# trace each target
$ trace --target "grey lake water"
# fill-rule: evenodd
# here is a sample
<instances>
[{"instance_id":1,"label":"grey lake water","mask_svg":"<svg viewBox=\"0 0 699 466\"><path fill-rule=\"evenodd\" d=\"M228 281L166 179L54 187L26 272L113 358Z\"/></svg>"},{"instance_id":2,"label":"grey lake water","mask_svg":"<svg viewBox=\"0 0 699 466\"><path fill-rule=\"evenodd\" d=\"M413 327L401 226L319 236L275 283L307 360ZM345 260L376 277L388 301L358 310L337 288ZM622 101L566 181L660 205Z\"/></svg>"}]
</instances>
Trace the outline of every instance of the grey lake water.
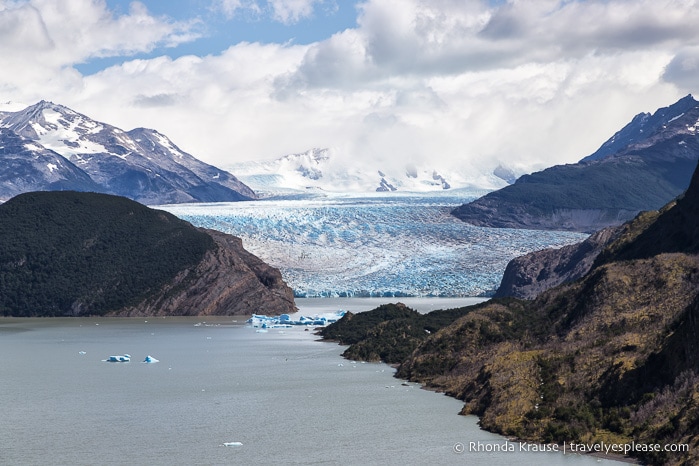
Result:
<instances>
[{"instance_id":1,"label":"grey lake water","mask_svg":"<svg viewBox=\"0 0 699 466\"><path fill-rule=\"evenodd\" d=\"M393 378L393 369L385 364L357 363L340 358L344 347L321 341L305 328L271 329L264 334L244 324L245 318L207 318L111 319L106 318L0 319L0 465L258 465L288 464L369 465L441 464L454 465L588 465L606 463L606 459L559 453L470 451L471 442L502 446L506 439L479 429L477 417L458 415L462 402ZM346 300L299 300L302 311L310 314L348 308L355 310L374 307L379 301ZM423 310L460 305L456 300L406 300L409 305ZM133 357L130 363L103 362L108 356L126 353ZM147 354L161 360L155 364L141 363Z\"/></svg>"}]
</instances>

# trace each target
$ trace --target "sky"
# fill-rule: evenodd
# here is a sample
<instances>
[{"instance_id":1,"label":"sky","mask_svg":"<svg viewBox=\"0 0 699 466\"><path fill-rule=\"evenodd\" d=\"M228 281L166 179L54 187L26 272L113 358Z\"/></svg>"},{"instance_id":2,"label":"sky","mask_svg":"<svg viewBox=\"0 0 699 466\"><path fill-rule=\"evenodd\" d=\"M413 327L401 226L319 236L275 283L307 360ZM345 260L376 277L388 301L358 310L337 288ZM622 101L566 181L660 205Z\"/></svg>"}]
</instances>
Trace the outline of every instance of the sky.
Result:
<instances>
[{"instance_id":1,"label":"sky","mask_svg":"<svg viewBox=\"0 0 699 466\"><path fill-rule=\"evenodd\" d=\"M222 167L246 160L268 160L314 148L330 148L343 163L383 166L411 163L489 171L501 163L521 174L556 164L576 162L596 149L637 114L670 105L687 94L699 94L699 0L143 0L0 0L0 100L9 108L48 100L126 130L141 126L156 129L197 158Z\"/></svg>"}]
</instances>

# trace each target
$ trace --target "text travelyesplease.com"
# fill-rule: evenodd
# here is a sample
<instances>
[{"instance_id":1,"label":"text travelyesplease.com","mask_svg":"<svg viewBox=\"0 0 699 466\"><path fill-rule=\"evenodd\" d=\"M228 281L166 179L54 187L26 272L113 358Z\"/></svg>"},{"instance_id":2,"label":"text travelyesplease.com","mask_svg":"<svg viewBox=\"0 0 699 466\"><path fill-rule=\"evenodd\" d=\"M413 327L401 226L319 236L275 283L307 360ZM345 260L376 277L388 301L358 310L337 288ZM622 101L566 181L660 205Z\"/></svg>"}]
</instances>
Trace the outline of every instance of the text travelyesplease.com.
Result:
<instances>
[{"instance_id":1,"label":"text travelyesplease.com","mask_svg":"<svg viewBox=\"0 0 699 466\"><path fill-rule=\"evenodd\" d=\"M508 441L496 442L489 442L475 441L477 442L457 443L453 446L454 453L491 452L555 452L585 454L594 453L612 455L628 455L635 452L689 452L689 444L653 444L630 442L632 443L581 443L569 442L562 444L538 444L523 442L512 442Z\"/></svg>"}]
</instances>

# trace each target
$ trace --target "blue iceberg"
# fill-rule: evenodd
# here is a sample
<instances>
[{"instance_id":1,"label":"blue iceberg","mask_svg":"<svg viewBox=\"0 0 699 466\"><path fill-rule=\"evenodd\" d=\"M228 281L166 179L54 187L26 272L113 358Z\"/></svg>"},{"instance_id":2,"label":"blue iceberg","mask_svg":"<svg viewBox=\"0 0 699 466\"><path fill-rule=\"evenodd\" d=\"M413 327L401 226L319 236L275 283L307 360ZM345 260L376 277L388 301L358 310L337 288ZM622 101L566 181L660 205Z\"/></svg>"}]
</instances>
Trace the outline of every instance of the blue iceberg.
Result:
<instances>
[{"instance_id":1,"label":"blue iceberg","mask_svg":"<svg viewBox=\"0 0 699 466\"><path fill-rule=\"evenodd\" d=\"M105 361L110 362L130 362L131 358L132 357L128 354L125 354L121 355L117 355L109 356L107 360Z\"/></svg>"},{"instance_id":2,"label":"blue iceberg","mask_svg":"<svg viewBox=\"0 0 699 466\"><path fill-rule=\"evenodd\" d=\"M344 316L347 311L340 310L331 313L320 315L316 315L313 317L301 316L297 319L293 319L289 314L283 314L279 316L272 316L253 314L251 318L245 322L256 328L266 329L273 328L290 328L294 326L324 326L328 324L336 322Z\"/></svg>"}]
</instances>

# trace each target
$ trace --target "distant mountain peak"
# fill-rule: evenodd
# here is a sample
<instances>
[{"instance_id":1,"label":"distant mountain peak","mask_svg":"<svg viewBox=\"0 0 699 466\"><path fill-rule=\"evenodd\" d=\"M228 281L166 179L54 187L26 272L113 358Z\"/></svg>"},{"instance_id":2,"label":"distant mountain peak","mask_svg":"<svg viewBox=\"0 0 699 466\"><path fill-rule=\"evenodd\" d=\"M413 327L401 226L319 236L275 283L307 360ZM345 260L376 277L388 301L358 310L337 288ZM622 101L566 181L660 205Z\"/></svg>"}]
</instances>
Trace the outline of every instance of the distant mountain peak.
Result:
<instances>
[{"instance_id":1,"label":"distant mountain peak","mask_svg":"<svg viewBox=\"0 0 699 466\"><path fill-rule=\"evenodd\" d=\"M66 189L104 192L123 196L148 204L163 204L189 202L237 201L255 198L255 193L230 173L202 162L179 148L165 135L153 129L137 128L127 132L111 125L94 120L65 106L44 100L18 111L0 112L0 128L7 130L2 133L3 138L10 137L8 131L23 139L23 145L13 139L12 149L0 152L0 170L14 175L0 189L0 199L6 199L22 192L37 190L57 190ZM66 164L58 164L54 161L37 163L39 154L46 159L48 152L65 160ZM65 165L71 169L70 173L59 173L56 167ZM82 183L83 178L90 181L86 184Z\"/></svg>"},{"instance_id":2,"label":"distant mountain peak","mask_svg":"<svg viewBox=\"0 0 699 466\"><path fill-rule=\"evenodd\" d=\"M280 158L280 160L293 161L301 160L313 162L317 164L323 161L326 161L330 159L330 149L326 148L313 148L306 151L306 152L290 154L284 156Z\"/></svg>"},{"instance_id":3,"label":"distant mountain peak","mask_svg":"<svg viewBox=\"0 0 699 466\"><path fill-rule=\"evenodd\" d=\"M590 232L621 223L632 218L640 211L658 209L679 195L687 188L699 158L699 103L689 94L674 104L657 110L654 114L641 113L600 147L598 151L576 164L557 165L539 172L521 176L515 183L455 209L452 213L462 220L479 226L565 230Z\"/></svg>"},{"instance_id":4,"label":"distant mountain peak","mask_svg":"<svg viewBox=\"0 0 699 466\"><path fill-rule=\"evenodd\" d=\"M466 164L445 163L437 157L430 161L394 163L377 156L375 160L361 156L350 158L332 148L314 148L303 152L287 154L273 160L241 162L228 167L263 197L286 196L311 196L342 192L342 193L409 192L435 192L449 190L453 191L460 190L481 192L502 187L505 182L492 173L481 173Z\"/></svg>"},{"instance_id":5,"label":"distant mountain peak","mask_svg":"<svg viewBox=\"0 0 699 466\"><path fill-rule=\"evenodd\" d=\"M663 129L672 124L680 125L684 122L679 121L683 115L694 109L699 109L699 103L689 94L670 106L661 108L654 113L639 113L628 124L600 146L597 151L581 160L581 162L587 162L595 160L599 160L618 153L623 150L649 139L656 132ZM678 130L682 130L682 126L678 126Z\"/></svg>"}]
</instances>

